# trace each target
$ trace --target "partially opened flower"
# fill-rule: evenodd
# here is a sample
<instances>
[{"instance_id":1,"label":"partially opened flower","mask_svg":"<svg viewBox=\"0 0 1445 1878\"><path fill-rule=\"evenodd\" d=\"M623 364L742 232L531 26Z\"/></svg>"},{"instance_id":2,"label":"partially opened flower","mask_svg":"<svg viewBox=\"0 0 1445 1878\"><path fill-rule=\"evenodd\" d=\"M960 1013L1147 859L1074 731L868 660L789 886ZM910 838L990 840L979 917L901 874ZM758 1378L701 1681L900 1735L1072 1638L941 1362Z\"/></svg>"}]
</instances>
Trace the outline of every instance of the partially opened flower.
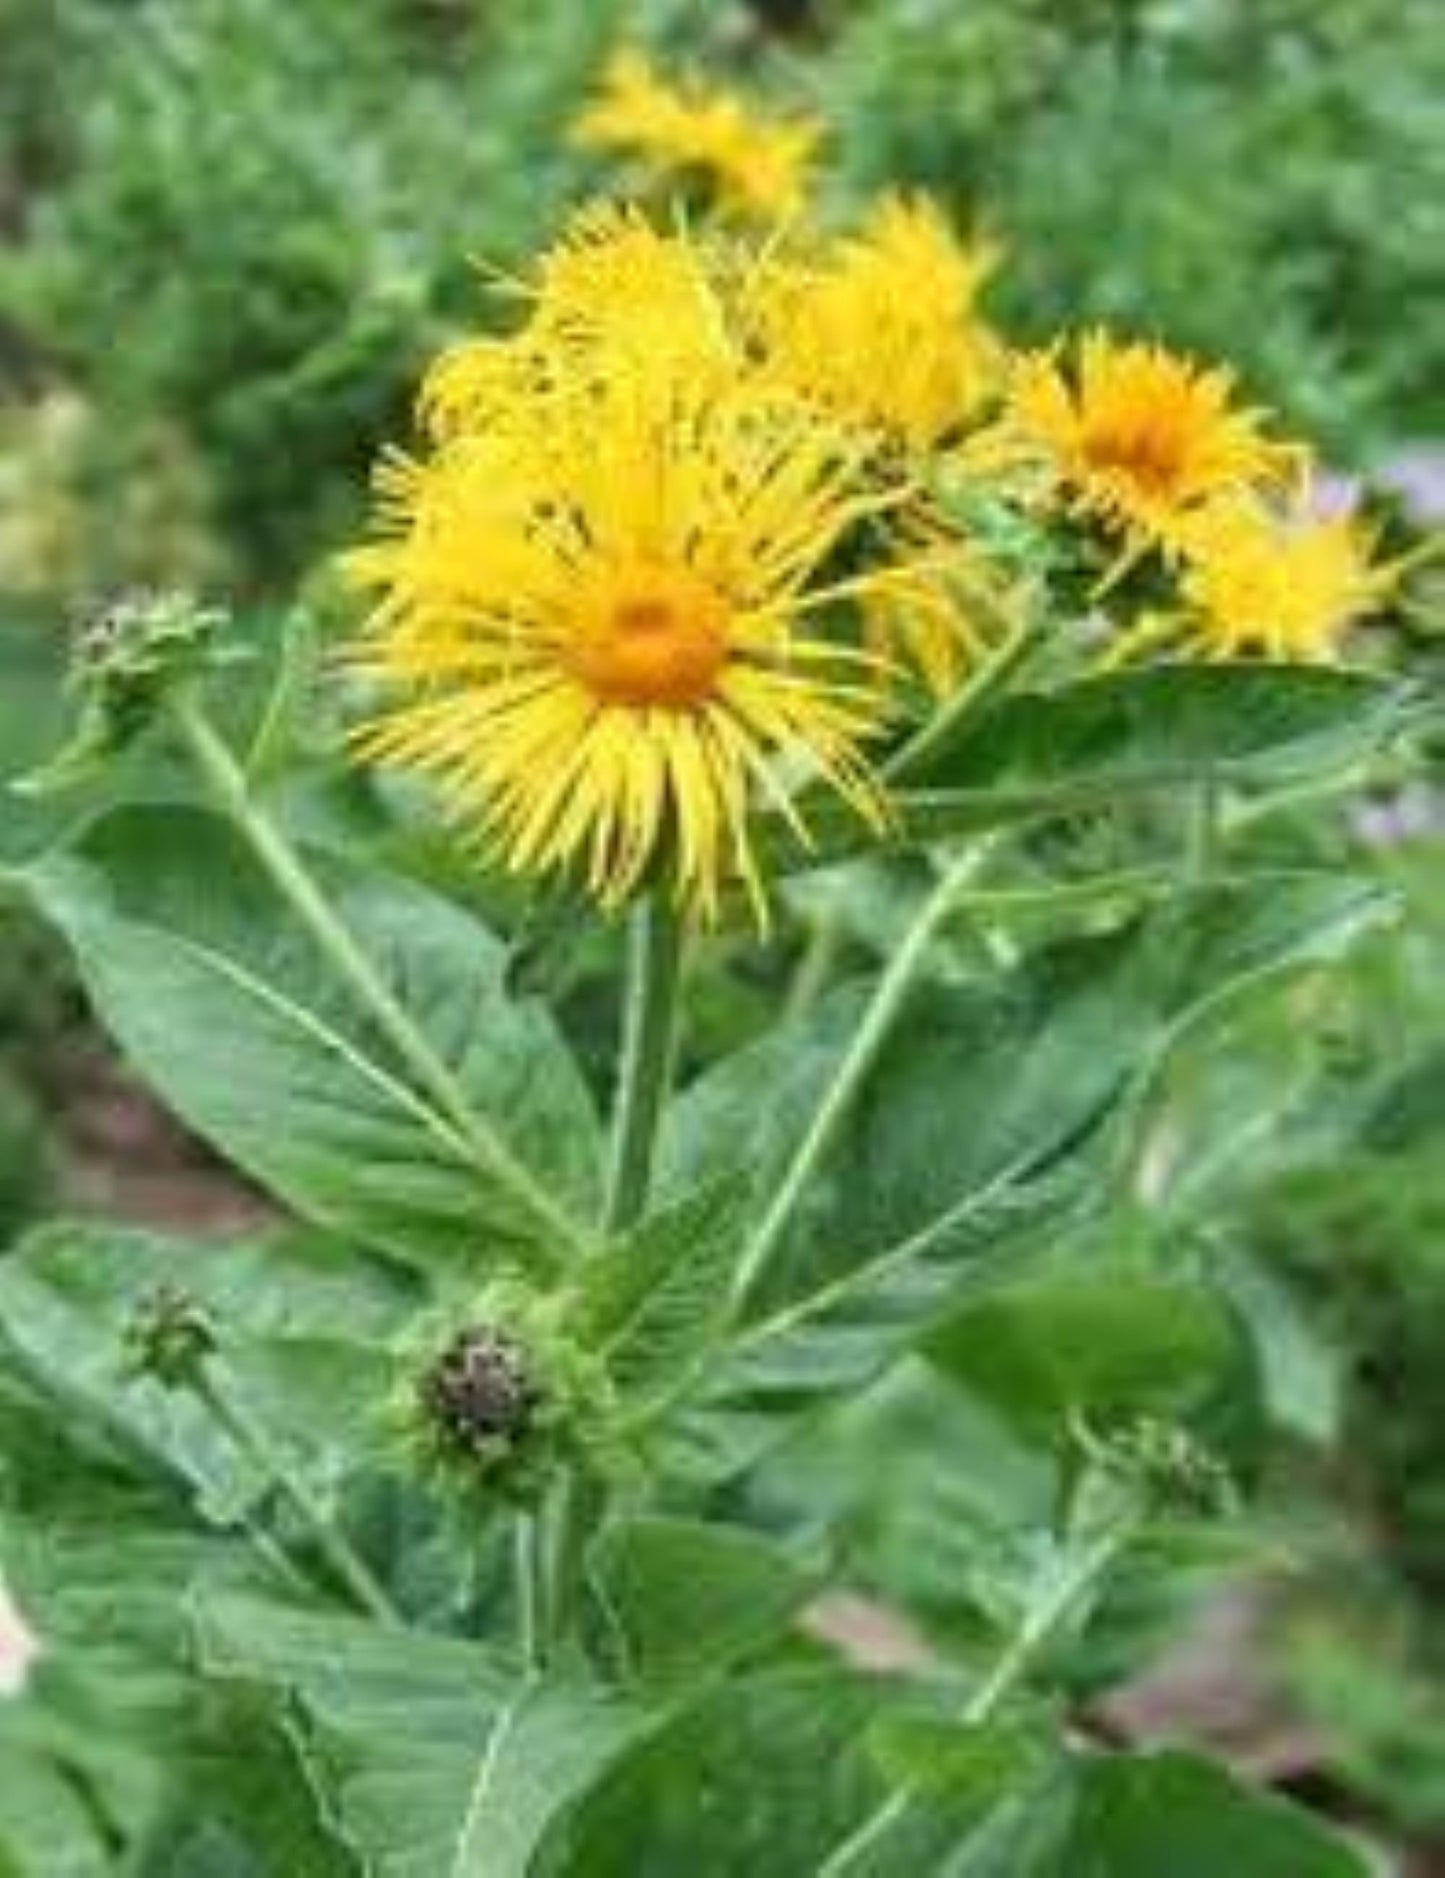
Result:
<instances>
[{"instance_id":1,"label":"partially opened flower","mask_svg":"<svg viewBox=\"0 0 1445 1878\"><path fill-rule=\"evenodd\" d=\"M802 782L826 784L875 826L886 813L865 749L887 717L889 692L873 658L836 632L836 617L887 584L885 567L839 574L833 562L846 537L893 498L859 493L836 435L739 381L689 390L618 356L602 379L593 360L576 397L524 408L494 431L451 438L427 463L392 459L382 476L394 534L353 557L354 572L385 595L356 656L383 694L383 708L362 739L369 754L438 776L459 816L480 830L513 869L574 875L609 906L659 880L700 917L715 917L727 884L740 881L760 909L765 895L750 829L756 806L770 802L801 831L792 795Z\"/></svg>"},{"instance_id":2,"label":"partially opened flower","mask_svg":"<svg viewBox=\"0 0 1445 1878\"><path fill-rule=\"evenodd\" d=\"M780 264L760 277L755 314L766 358L779 379L828 411L910 453L932 449L964 426L998 387L1004 348L978 314L977 298L997 259L989 244L961 242L937 208L923 198L894 197L883 199L859 232L814 256Z\"/></svg>"},{"instance_id":3,"label":"partially opened flower","mask_svg":"<svg viewBox=\"0 0 1445 1878\"><path fill-rule=\"evenodd\" d=\"M528 278L506 283L507 291L526 308L523 322L511 336L474 339L445 351L428 372L420 399L421 420L434 437L501 425L562 389L574 393L591 360L603 376L624 356L633 368L668 373L692 383L737 369L742 339L731 329L724 302L714 288L713 273L721 264L718 242L704 243L657 229L636 207L608 202L581 209Z\"/></svg>"},{"instance_id":4,"label":"partially opened flower","mask_svg":"<svg viewBox=\"0 0 1445 1878\"><path fill-rule=\"evenodd\" d=\"M698 181L726 209L771 220L792 216L802 207L811 181L814 158L822 136L822 124L807 116L768 117L751 109L736 95L693 79L672 85L663 79L640 53L624 50L608 64L599 93L575 123L574 136L579 143L633 158L669 186Z\"/></svg>"},{"instance_id":5,"label":"partially opened flower","mask_svg":"<svg viewBox=\"0 0 1445 1878\"><path fill-rule=\"evenodd\" d=\"M1281 513L1259 503L1218 504L1195 519L1185 537L1185 569L1181 585L1187 638L1192 648L1208 656L1231 658L1255 652L1280 660L1315 662L1336 658L1349 628L1381 607L1396 582L1398 568L1373 561L1370 534L1349 514L1321 519L1302 513Z\"/></svg>"},{"instance_id":6,"label":"partially opened flower","mask_svg":"<svg viewBox=\"0 0 1445 1878\"><path fill-rule=\"evenodd\" d=\"M1081 338L1070 358L1056 353L1019 360L1001 427L1002 436L1024 457L1034 457L1072 511L1096 519L1121 539L1121 567L1150 546L1176 553L1190 521L1207 502L1284 484L1301 473L1303 452L1265 436L1263 414L1234 404L1232 375L1223 368L1207 368L1154 344L1118 341L1097 331Z\"/></svg>"}]
</instances>

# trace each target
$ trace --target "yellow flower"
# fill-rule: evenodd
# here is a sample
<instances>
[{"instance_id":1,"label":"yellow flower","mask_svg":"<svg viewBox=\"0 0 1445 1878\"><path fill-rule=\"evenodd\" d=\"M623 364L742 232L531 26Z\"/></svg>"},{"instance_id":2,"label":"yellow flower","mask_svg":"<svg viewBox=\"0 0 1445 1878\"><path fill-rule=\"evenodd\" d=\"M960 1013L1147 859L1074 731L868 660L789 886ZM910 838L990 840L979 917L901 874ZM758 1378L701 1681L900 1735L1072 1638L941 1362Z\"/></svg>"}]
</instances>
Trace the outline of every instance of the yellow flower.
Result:
<instances>
[{"instance_id":1,"label":"yellow flower","mask_svg":"<svg viewBox=\"0 0 1445 1878\"><path fill-rule=\"evenodd\" d=\"M869 597L887 570L840 576L829 566L844 539L891 498L861 494L834 434L739 382L689 391L620 354L577 398L523 406L496 430L452 437L425 463L390 458L380 480L393 534L352 557L353 574L385 592L355 658L386 699L362 740L367 753L438 777L460 818L478 828L513 870L576 876L607 906L661 879L697 917L715 919L727 884L741 881L761 914L765 895L749 829L758 802L769 802L806 839L792 796L803 782L826 783L871 824L882 825L886 806L865 754L888 713L888 690L866 652L834 638L835 615Z\"/></svg>"},{"instance_id":2,"label":"yellow flower","mask_svg":"<svg viewBox=\"0 0 1445 1878\"><path fill-rule=\"evenodd\" d=\"M826 410L914 453L930 450L973 417L998 384L1003 347L977 314L978 293L996 263L996 251L987 244L964 245L927 199L894 196L882 200L857 236L840 242L814 263L781 263L760 278L755 311L764 350L780 379Z\"/></svg>"},{"instance_id":3,"label":"yellow flower","mask_svg":"<svg viewBox=\"0 0 1445 1878\"><path fill-rule=\"evenodd\" d=\"M726 209L774 220L795 214L804 203L823 126L812 118L769 119L753 112L736 96L693 79L674 86L665 82L639 52L621 52L608 64L599 94L573 126L578 143L633 157L665 183L700 180Z\"/></svg>"},{"instance_id":4,"label":"yellow flower","mask_svg":"<svg viewBox=\"0 0 1445 1878\"><path fill-rule=\"evenodd\" d=\"M1181 585L1188 644L1205 655L1226 659L1254 652L1279 660L1311 662L1336 658L1348 627L1380 607L1396 581L1397 568L1371 562L1372 538L1351 515L1322 519L1276 512L1260 504L1232 503L1210 507L1191 524L1184 539L1185 570Z\"/></svg>"},{"instance_id":5,"label":"yellow flower","mask_svg":"<svg viewBox=\"0 0 1445 1878\"><path fill-rule=\"evenodd\" d=\"M1183 529L1206 501L1286 482L1302 470L1303 452L1262 435L1263 414L1233 405L1233 377L1227 370L1206 368L1156 345L1119 341L1095 331L1078 342L1072 371L1054 354L1019 360L1000 430L1023 456L1037 459L1075 511L1098 519L1123 536L1123 566L1149 546L1177 552Z\"/></svg>"},{"instance_id":6,"label":"yellow flower","mask_svg":"<svg viewBox=\"0 0 1445 1878\"><path fill-rule=\"evenodd\" d=\"M659 231L634 207L608 202L579 210L529 279L508 284L528 310L520 330L507 337L473 339L444 352L427 373L418 405L422 424L436 439L509 421L512 415L565 391L572 395L587 383L586 362L590 357L603 375L621 354L636 368L669 373L691 382L736 368L741 350L712 277L718 263L711 247ZM558 356L566 356L568 371L558 373Z\"/></svg>"}]
</instances>

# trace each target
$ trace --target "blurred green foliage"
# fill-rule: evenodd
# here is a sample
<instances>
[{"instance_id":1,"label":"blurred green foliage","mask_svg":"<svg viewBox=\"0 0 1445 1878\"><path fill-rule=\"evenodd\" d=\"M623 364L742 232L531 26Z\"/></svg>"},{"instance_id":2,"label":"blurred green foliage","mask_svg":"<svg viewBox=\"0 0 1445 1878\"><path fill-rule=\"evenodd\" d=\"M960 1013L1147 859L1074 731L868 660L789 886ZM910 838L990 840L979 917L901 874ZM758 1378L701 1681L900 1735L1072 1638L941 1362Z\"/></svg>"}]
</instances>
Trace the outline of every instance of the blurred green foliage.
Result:
<instances>
[{"instance_id":1,"label":"blurred green foliage","mask_svg":"<svg viewBox=\"0 0 1445 1878\"><path fill-rule=\"evenodd\" d=\"M209 521L245 577L274 588L352 522L378 438L400 427L420 357L476 297L467 259L512 260L556 207L571 167L560 132L611 33L609 10L559 4L483 9L336 0L190 0L115 7L71 0L52 10L23 6L8 41L4 89L24 86L30 66L61 70L47 81L64 132L39 176L26 173L40 132L19 137L8 153L15 236L0 261L0 312L33 374L74 384L97 411L102 433L139 441L167 420L184 436L209 497ZM10 61L12 37L27 55Z\"/></svg>"},{"instance_id":2,"label":"blurred green foliage","mask_svg":"<svg viewBox=\"0 0 1445 1878\"><path fill-rule=\"evenodd\" d=\"M1445 141L1440 134L1445 41L1432 0L1092 0L1066 7L1039 0L980 6L941 0L874 0L843 8L824 83L850 178L863 188L912 179L979 208L1009 241L1001 303L1036 334L1091 318L1115 321L1226 357L1289 416L1346 458L1403 434L1440 435L1445 361L1431 306L1445 234Z\"/></svg>"}]
</instances>

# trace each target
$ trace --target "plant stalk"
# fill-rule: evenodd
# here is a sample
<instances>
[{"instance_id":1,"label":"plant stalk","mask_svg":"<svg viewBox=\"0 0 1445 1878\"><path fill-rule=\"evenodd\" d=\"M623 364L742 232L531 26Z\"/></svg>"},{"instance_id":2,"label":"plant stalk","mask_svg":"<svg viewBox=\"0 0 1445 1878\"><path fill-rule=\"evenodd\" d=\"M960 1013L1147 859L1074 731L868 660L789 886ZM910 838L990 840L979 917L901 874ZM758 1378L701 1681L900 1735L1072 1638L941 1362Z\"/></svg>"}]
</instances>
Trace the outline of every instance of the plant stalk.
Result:
<instances>
[{"instance_id":1,"label":"plant stalk","mask_svg":"<svg viewBox=\"0 0 1445 1878\"><path fill-rule=\"evenodd\" d=\"M1078 1545L1075 1556L1043 1597L1027 1612L1016 1633L964 1707L960 1719L965 1726L985 1727L1030 1671L1035 1662L1082 1599L1101 1581L1136 1530L1138 1508L1134 1507L1111 1522L1087 1543ZM848 1878L863 1854L874 1849L915 1804L916 1790L904 1785L888 1797L820 1866L815 1878Z\"/></svg>"},{"instance_id":2,"label":"plant stalk","mask_svg":"<svg viewBox=\"0 0 1445 1878\"><path fill-rule=\"evenodd\" d=\"M530 1675L538 1674L544 1665L545 1649L543 1638L544 1594L542 1559L542 1539L539 1516L530 1511L519 1511L515 1517L514 1546L514 1575L519 1647L525 1672Z\"/></svg>"},{"instance_id":3,"label":"plant stalk","mask_svg":"<svg viewBox=\"0 0 1445 1878\"><path fill-rule=\"evenodd\" d=\"M684 932L679 914L659 891L640 903L633 915L611 1162L603 1224L609 1235L627 1230L644 1211L650 1186L658 1127L670 1084L675 1044Z\"/></svg>"},{"instance_id":4,"label":"plant stalk","mask_svg":"<svg viewBox=\"0 0 1445 1878\"><path fill-rule=\"evenodd\" d=\"M473 1108L460 1080L411 1017L327 899L324 892L284 833L255 803L240 766L195 697L181 695L172 704L176 720L201 773L270 878L336 972L427 1093L469 1157L512 1196L542 1232L544 1243L585 1251L581 1233Z\"/></svg>"},{"instance_id":5,"label":"plant stalk","mask_svg":"<svg viewBox=\"0 0 1445 1878\"><path fill-rule=\"evenodd\" d=\"M734 1283L734 1306L739 1310L761 1279L779 1247L803 1195L862 1088L904 1004L929 942L952 910L963 887L975 876L991 849L986 839L970 847L946 869L889 961L860 1024L779 1185L769 1209L742 1255Z\"/></svg>"},{"instance_id":6,"label":"plant stalk","mask_svg":"<svg viewBox=\"0 0 1445 1878\"><path fill-rule=\"evenodd\" d=\"M949 743L969 719L982 710L1017 672L1036 643L1035 636L1027 624L1013 623L992 657L953 696L948 703L893 755L884 768L884 776L891 784L909 780Z\"/></svg>"},{"instance_id":7,"label":"plant stalk","mask_svg":"<svg viewBox=\"0 0 1445 1878\"><path fill-rule=\"evenodd\" d=\"M239 1451L257 1467L262 1476L289 1500L337 1577L362 1611L387 1627L400 1628L403 1622L388 1594L304 1481L291 1472L276 1452L263 1428L243 1407L220 1388L212 1375L203 1368L192 1381L191 1389Z\"/></svg>"}]
</instances>

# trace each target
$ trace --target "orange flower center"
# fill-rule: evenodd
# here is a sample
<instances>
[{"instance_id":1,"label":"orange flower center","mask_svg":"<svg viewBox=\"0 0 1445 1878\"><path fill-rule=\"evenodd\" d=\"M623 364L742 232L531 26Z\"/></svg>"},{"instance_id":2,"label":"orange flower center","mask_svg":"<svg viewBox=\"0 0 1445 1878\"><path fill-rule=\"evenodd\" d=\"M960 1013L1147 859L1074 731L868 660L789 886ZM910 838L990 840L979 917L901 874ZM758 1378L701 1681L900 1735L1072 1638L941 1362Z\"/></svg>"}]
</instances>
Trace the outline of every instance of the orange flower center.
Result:
<instances>
[{"instance_id":1,"label":"orange flower center","mask_svg":"<svg viewBox=\"0 0 1445 1878\"><path fill-rule=\"evenodd\" d=\"M1082 442L1085 456L1092 470L1122 474L1148 495L1166 499L1177 490L1186 466L1188 446L1178 426L1161 422L1138 422L1095 425Z\"/></svg>"},{"instance_id":2,"label":"orange flower center","mask_svg":"<svg viewBox=\"0 0 1445 1878\"><path fill-rule=\"evenodd\" d=\"M706 582L685 569L635 568L611 579L584 609L568 658L574 675L595 698L606 704L679 710L694 709L712 697L728 652L728 610L721 596Z\"/></svg>"}]
</instances>

